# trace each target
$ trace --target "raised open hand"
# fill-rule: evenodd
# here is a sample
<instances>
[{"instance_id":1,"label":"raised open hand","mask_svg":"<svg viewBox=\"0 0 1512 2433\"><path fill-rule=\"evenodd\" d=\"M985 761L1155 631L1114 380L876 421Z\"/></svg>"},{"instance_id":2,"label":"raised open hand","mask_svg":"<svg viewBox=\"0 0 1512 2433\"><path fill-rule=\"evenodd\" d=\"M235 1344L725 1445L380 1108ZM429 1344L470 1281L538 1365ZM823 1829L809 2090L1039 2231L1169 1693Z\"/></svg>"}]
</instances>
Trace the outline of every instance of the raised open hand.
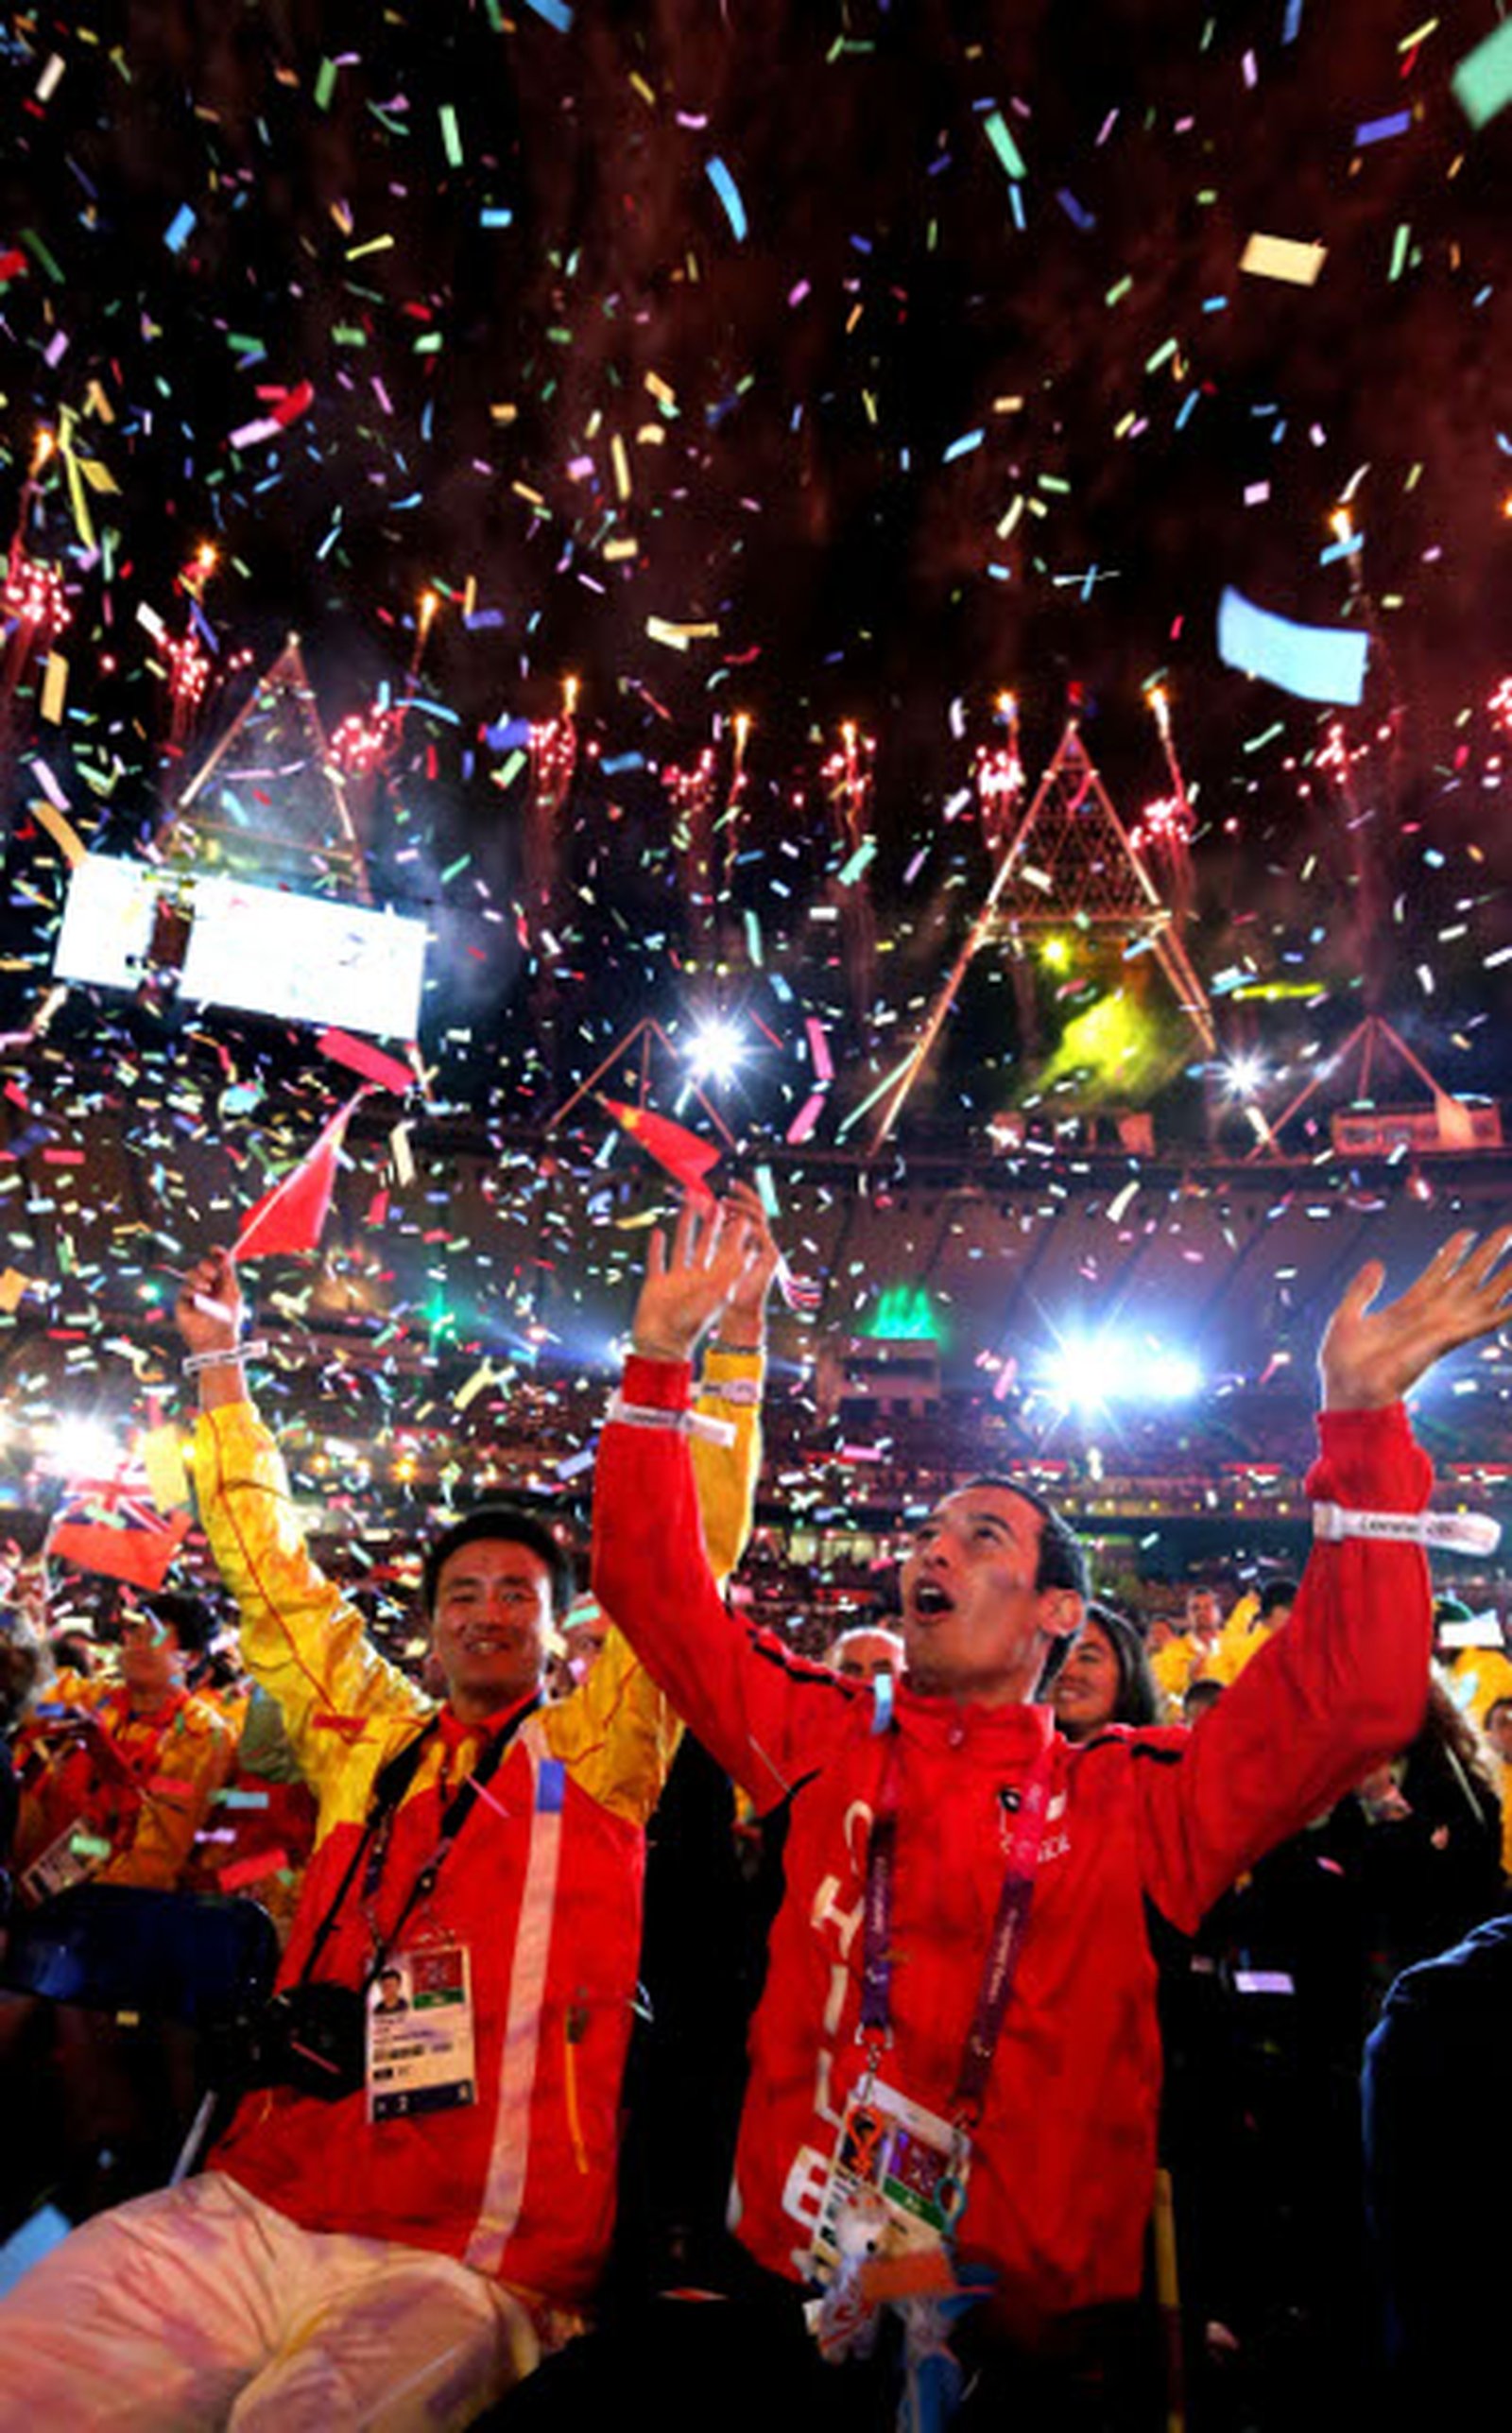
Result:
<instances>
[{"instance_id":1,"label":"raised open hand","mask_svg":"<svg viewBox=\"0 0 1512 2433\"><path fill-rule=\"evenodd\" d=\"M686 1359L732 1295L759 1253L749 1216L734 1203L702 1207L690 1199L684 1202L669 1254L660 1227L651 1236L647 1268L632 1323L632 1343L638 1353L660 1359Z\"/></svg>"},{"instance_id":2,"label":"raised open hand","mask_svg":"<svg viewBox=\"0 0 1512 2433\"><path fill-rule=\"evenodd\" d=\"M1512 1267L1503 1264L1512 1244L1512 1226L1503 1226L1483 1240L1465 1231L1447 1240L1420 1274L1396 1301L1378 1310L1371 1308L1385 1278L1381 1263L1370 1261L1350 1282L1325 1332L1318 1357L1325 1409L1380 1408L1404 1396L1445 1353L1492 1333L1512 1320Z\"/></svg>"},{"instance_id":3,"label":"raised open hand","mask_svg":"<svg viewBox=\"0 0 1512 2433\"><path fill-rule=\"evenodd\" d=\"M746 1219L750 1231L751 1255L733 1286L719 1320L720 1342L729 1349L756 1351L763 1348L766 1304L782 1255L767 1220L759 1193L749 1184L736 1182L730 1185L726 1207Z\"/></svg>"}]
</instances>

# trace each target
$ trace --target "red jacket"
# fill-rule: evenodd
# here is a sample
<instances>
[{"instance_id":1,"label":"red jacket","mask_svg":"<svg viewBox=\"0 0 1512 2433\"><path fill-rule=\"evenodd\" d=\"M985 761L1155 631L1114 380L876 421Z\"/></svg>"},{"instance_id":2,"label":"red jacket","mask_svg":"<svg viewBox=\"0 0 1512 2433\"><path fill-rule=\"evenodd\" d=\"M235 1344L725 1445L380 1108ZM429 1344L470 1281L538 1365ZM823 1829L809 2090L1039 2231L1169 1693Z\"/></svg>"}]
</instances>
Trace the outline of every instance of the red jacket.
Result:
<instances>
[{"instance_id":1,"label":"red jacket","mask_svg":"<svg viewBox=\"0 0 1512 2433\"><path fill-rule=\"evenodd\" d=\"M477 2102L369 2125L362 2093L331 2103L281 2087L246 2097L212 2163L306 2229L351 2233L444 2252L507 2282L526 2298L575 2310L592 2294L612 2226L620 2090L639 1956L644 1829L681 1728L614 1630L586 1684L525 1722L402 1939L407 1946L433 1935L465 1942L471 1957ZM318 1803L318 1830L279 1981L295 1980L351 1860L379 1770L438 1711L366 1638L361 1616L308 1558L278 1450L248 1402L201 1414L196 1437L196 1484L202 1518L219 1566L238 1603L247 1665L282 1707L291 1744ZM472 1769L485 1736L443 1708L395 1820L375 1908L385 1936L435 1847L444 1801ZM758 1436L756 1408L736 1406L734 1444L705 1457L711 1543L732 1562L746 1533ZM318 1964L319 1978L359 1986L371 1952L355 1883ZM709 1361L711 1399L760 1369L754 1357L731 1355Z\"/></svg>"},{"instance_id":2,"label":"red jacket","mask_svg":"<svg viewBox=\"0 0 1512 2433\"><path fill-rule=\"evenodd\" d=\"M1001 2317L1026 2338L1072 2310L1136 2294L1153 2182L1160 2061L1145 1898L1184 1930L1264 1850L1332 1803L1376 1755L1411 1740L1425 1704L1431 1618L1426 1563L1418 1548L1352 1540L1314 1549L1291 1620L1195 1732L1114 1729L1077 1750L1056 1739L1047 1708L963 1705L900 1688L896 1703L901 1769L893 1934L894 2045L880 2074L916 2100L945 2113L973 2009L1008 1848L1003 1794L1022 1784L1038 1752L1053 1742L1052 1793L1026 1943L994 2062L959 2236L961 2253L996 2267ZM870 1695L725 1618L701 1557L686 1445L676 1434L623 1422L605 1430L596 1475L594 1587L685 1721L764 1807L797 1784L765 1992L752 2029L751 2074L736 2164L735 2219L743 2243L769 2269L803 2278L822 2173L863 2055L857 2037L867 1841L886 1752ZM1400 1409L1325 1416L1312 1494L1354 1508L1418 1510L1432 1473ZM631 1359L624 1387L627 1406L679 1404L688 1389L682 1367Z\"/></svg>"},{"instance_id":3,"label":"red jacket","mask_svg":"<svg viewBox=\"0 0 1512 2433\"><path fill-rule=\"evenodd\" d=\"M125 1684L63 1672L48 1691L48 1701L93 1717L99 1729L96 1740L62 1744L49 1756L53 1727L47 1715L31 1718L18 1738L18 1758L36 1762L25 1774L14 1858L20 1874L72 1825L84 1844L109 1845L109 1852L90 1871L99 1882L165 1889L177 1886L191 1865L191 1847L232 1758L232 1735L209 1701L175 1688L150 1716L135 1715Z\"/></svg>"}]
</instances>

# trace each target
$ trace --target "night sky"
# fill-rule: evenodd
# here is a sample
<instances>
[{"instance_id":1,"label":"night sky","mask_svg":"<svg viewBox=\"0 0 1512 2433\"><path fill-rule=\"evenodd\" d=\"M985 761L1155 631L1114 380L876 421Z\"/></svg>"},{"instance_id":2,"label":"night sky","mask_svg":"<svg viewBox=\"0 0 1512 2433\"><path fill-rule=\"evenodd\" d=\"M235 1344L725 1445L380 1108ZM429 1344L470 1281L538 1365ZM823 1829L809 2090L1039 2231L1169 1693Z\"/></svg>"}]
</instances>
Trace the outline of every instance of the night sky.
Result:
<instances>
[{"instance_id":1,"label":"night sky","mask_svg":"<svg viewBox=\"0 0 1512 2433\"><path fill-rule=\"evenodd\" d=\"M428 912L440 937L424 1041L456 1103L527 1117L642 1011L686 1017L688 940L661 772L754 717L736 893L763 945L742 996L777 1042L743 1113L779 1140L809 1081L787 1064L813 1012L852 1061L822 1126L893 1062L989 875L969 788L1000 687L1017 691L1031 785L1079 683L1089 741L1129 820L1168 784L1143 685L1163 675L1197 821L1192 954L1203 973L1312 984L1312 1003L1220 1009L1221 1037L1289 1069L1377 1004L1456 1089L1507 1085L1500 1009L1511 870L1499 759L1512 714L1486 706L1511 667L1512 389L1506 336L1510 108L1475 128L1450 78L1498 24L1490 0L1421 12L1396 0L1266 0L1263 6L756 0L322 6L164 3L6 17L0 74L0 450L17 508L39 425L71 436L39 476L22 538L64 573L72 612L62 717L41 716L39 665L9 647L9 1024L26 1023L44 983L63 866L28 817L38 753L84 841L131 849L291 628L300 630L329 726L405 681L421 592L439 587L405 744L371 839L379 895ZM579 759L554 933L565 967L554 1069L543 1073L528 985L540 941L519 906L525 795L517 722L552 714L568 671L581 679ZM1289 619L1374 630L1365 704L1342 716L1351 792L1307 766L1335 716L1220 664L1216 602L1228 585ZM817 775L845 718L876 738L875 1023L807 917L843 862ZM979 1116L1025 1082L1026 1049L999 971L981 969L926 1111ZM222 554L197 604L215 670L203 710L172 756L162 650L138 612L187 630L182 570L207 540ZM1256 233L1325 248L1313 285L1240 271ZM61 1031L81 1055L109 1009L83 1006ZM1328 518L1347 492L1359 547L1340 555Z\"/></svg>"}]
</instances>

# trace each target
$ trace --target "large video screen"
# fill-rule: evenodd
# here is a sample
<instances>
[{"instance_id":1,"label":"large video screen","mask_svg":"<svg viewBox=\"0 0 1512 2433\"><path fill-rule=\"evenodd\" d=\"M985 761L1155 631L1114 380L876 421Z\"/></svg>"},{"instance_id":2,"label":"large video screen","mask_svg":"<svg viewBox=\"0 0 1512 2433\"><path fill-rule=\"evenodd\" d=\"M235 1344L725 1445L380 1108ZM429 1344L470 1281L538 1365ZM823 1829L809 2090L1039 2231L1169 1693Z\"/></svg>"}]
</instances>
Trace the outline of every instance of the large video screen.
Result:
<instances>
[{"instance_id":1,"label":"large video screen","mask_svg":"<svg viewBox=\"0 0 1512 2433\"><path fill-rule=\"evenodd\" d=\"M132 991L152 977L176 974L180 996L193 1003L408 1040L418 1034L426 933L422 920L215 875L183 878L135 862L88 854L73 871L53 966L57 978Z\"/></svg>"}]
</instances>

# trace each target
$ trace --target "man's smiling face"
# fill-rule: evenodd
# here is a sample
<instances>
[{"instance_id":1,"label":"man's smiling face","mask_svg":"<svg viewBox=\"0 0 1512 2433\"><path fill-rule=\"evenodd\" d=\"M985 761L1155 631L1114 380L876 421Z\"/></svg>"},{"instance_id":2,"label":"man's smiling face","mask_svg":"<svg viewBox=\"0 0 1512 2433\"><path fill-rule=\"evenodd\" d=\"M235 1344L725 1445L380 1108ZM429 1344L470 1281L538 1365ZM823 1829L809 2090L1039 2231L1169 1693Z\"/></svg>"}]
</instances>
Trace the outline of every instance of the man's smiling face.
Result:
<instances>
[{"instance_id":1,"label":"man's smiling face","mask_svg":"<svg viewBox=\"0 0 1512 2433\"><path fill-rule=\"evenodd\" d=\"M469 1722L533 1694L543 1676L552 1621L552 1579L547 1564L532 1548L511 1541L479 1538L464 1544L443 1562L437 1582L432 1628L435 1651L445 1676L452 1708Z\"/></svg>"},{"instance_id":2,"label":"man's smiling face","mask_svg":"<svg viewBox=\"0 0 1512 2433\"><path fill-rule=\"evenodd\" d=\"M976 1484L946 1497L917 1532L901 1575L903 1631L910 1681L919 1690L998 1705L1032 1699L1050 1644L1079 1627L1082 1602L1074 1590L1038 1588L1042 1515L1029 1500L1005 1486Z\"/></svg>"}]
</instances>

